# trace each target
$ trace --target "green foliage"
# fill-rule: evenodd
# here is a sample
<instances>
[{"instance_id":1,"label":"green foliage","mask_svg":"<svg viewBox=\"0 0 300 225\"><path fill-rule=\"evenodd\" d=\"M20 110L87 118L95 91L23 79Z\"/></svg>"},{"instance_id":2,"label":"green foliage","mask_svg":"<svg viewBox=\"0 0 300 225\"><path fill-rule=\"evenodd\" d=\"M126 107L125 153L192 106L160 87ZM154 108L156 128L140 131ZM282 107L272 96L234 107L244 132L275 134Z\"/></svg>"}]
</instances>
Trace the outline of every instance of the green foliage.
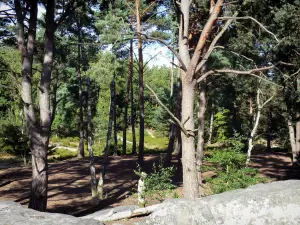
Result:
<instances>
[{"instance_id":1,"label":"green foliage","mask_svg":"<svg viewBox=\"0 0 300 225\"><path fill-rule=\"evenodd\" d=\"M259 175L259 171L257 169L251 168L241 168L243 169L233 170L229 173L225 172L221 172L217 174L217 177L207 179L207 182L209 182L212 190L214 194L241 188L245 188L251 185L257 184L260 183L264 183L268 181L269 180Z\"/></svg>"},{"instance_id":2,"label":"green foliage","mask_svg":"<svg viewBox=\"0 0 300 225\"><path fill-rule=\"evenodd\" d=\"M148 174L144 180L146 189L147 192L163 190L168 190L173 189L176 187L173 183L172 178L174 177L175 173L175 167L173 166L164 168L163 165L162 156L157 166L154 162L152 169L152 173ZM139 166L134 172L140 177L141 177L141 172Z\"/></svg>"},{"instance_id":3,"label":"green foliage","mask_svg":"<svg viewBox=\"0 0 300 225\"><path fill-rule=\"evenodd\" d=\"M172 165L172 167L167 167L165 168L160 165L159 165L157 169L155 165L153 165L153 172L149 175L147 176L145 180L145 184L147 191L158 190L163 190L172 189L176 187L172 182L172 178L175 174L175 169Z\"/></svg>"},{"instance_id":4,"label":"green foliage","mask_svg":"<svg viewBox=\"0 0 300 225\"><path fill-rule=\"evenodd\" d=\"M229 126L228 128L229 122L229 111L228 109L224 109L215 114L214 119L214 127L216 128L217 132L217 141L223 142L228 139L229 133Z\"/></svg>"},{"instance_id":5,"label":"green foliage","mask_svg":"<svg viewBox=\"0 0 300 225\"><path fill-rule=\"evenodd\" d=\"M215 163L221 166L222 169L211 166L204 166L200 169L203 171L209 171L213 170L217 171L217 175L206 180L210 185L211 189L214 194L232 190L240 188L244 188L255 184L268 181L267 179L262 177L257 169L245 167L246 158L247 158L246 154L241 151L245 146L244 142L245 138L235 132L235 137L227 140L226 143L227 146L221 149L212 149L207 152L206 160L209 162Z\"/></svg>"},{"instance_id":6,"label":"green foliage","mask_svg":"<svg viewBox=\"0 0 300 225\"><path fill-rule=\"evenodd\" d=\"M246 155L243 153L228 149L229 150L223 149L220 150L213 150L211 154L210 158L208 158L208 161L220 164L224 169L225 167L227 171L232 170L244 168L246 160Z\"/></svg>"}]
</instances>

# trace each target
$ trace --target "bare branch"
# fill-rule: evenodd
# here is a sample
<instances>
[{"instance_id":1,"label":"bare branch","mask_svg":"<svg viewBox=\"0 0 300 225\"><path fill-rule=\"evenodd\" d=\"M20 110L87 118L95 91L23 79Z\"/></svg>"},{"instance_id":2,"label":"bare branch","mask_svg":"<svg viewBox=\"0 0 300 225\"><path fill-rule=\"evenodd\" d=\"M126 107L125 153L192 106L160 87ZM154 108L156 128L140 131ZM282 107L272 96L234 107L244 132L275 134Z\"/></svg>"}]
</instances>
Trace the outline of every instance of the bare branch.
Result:
<instances>
[{"instance_id":1,"label":"bare branch","mask_svg":"<svg viewBox=\"0 0 300 225\"><path fill-rule=\"evenodd\" d=\"M258 78L276 86L281 87L283 87L282 86L275 83L271 81L256 74L255 73L268 70L271 69L276 68L275 65L273 65L271 66L263 67L245 71L235 70L231 69L227 69L211 70L203 74L197 81L198 83L210 76L215 74L218 73L222 74L227 73L229 73L239 75L250 75Z\"/></svg>"},{"instance_id":2,"label":"bare branch","mask_svg":"<svg viewBox=\"0 0 300 225\"><path fill-rule=\"evenodd\" d=\"M276 35L272 32L267 29L264 25L254 18L250 16L247 16L243 17L218 17L219 20L225 20L223 19L227 20L228 19L233 20L231 19L238 20L245 20L249 19L253 21L259 25L262 29L273 36L277 42L280 42Z\"/></svg>"},{"instance_id":3,"label":"bare branch","mask_svg":"<svg viewBox=\"0 0 300 225\"><path fill-rule=\"evenodd\" d=\"M146 39L151 40L157 41L166 46L177 58L181 65L181 69L184 69L182 70L187 71L187 69L179 54L174 50L172 46L171 46L165 41L159 38L151 37L149 37L145 34L140 34L143 35Z\"/></svg>"},{"instance_id":4,"label":"bare branch","mask_svg":"<svg viewBox=\"0 0 300 225\"><path fill-rule=\"evenodd\" d=\"M166 111L171 117L178 125L184 134L189 137L190 136L194 136L194 134L184 128L184 126L179 120L161 101L158 97L156 93L154 92L152 88L149 87L149 85L145 84L146 88L153 94L157 101Z\"/></svg>"}]
</instances>

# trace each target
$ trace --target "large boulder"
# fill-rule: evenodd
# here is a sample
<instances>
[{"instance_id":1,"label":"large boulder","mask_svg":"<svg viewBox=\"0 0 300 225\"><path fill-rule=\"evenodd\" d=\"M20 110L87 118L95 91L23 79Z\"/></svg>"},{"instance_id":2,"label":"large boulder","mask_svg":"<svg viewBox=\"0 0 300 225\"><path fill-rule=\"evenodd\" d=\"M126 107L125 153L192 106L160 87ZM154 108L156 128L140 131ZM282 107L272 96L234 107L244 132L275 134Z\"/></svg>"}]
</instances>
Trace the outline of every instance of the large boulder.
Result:
<instances>
[{"instance_id":1,"label":"large boulder","mask_svg":"<svg viewBox=\"0 0 300 225\"><path fill-rule=\"evenodd\" d=\"M50 213L40 212L30 209L22 207L19 203L8 201L0 201L0 224L7 225L65 225L103 225L103 222L98 221L91 219L84 219L78 218L68 215L61 214L55 213Z\"/></svg>"},{"instance_id":2,"label":"large boulder","mask_svg":"<svg viewBox=\"0 0 300 225\"><path fill-rule=\"evenodd\" d=\"M147 218L137 224L162 225L213 225L221 224L228 225L278 225L289 224L287 225L300 224L300 181L295 180L284 181L255 185L245 189L241 189L223 193L195 200L177 199L167 200Z\"/></svg>"}]
</instances>

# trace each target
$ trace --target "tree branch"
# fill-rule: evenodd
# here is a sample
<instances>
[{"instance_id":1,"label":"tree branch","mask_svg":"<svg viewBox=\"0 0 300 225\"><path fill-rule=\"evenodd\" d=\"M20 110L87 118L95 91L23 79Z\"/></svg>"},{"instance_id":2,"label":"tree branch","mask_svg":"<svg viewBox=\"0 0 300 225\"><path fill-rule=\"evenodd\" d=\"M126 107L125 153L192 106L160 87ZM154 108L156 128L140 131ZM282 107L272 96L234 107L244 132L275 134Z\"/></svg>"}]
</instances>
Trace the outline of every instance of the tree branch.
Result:
<instances>
[{"instance_id":1,"label":"tree branch","mask_svg":"<svg viewBox=\"0 0 300 225\"><path fill-rule=\"evenodd\" d=\"M269 83L277 86L282 87L282 86L275 83L267 79L263 78L260 76L255 74L255 73L271 69L276 68L276 67L277 66L273 65L271 66L270 66L258 68L253 69L245 71L235 70L231 69L227 69L211 70L203 74L197 81L197 83L198 83L210 76L215 74L217 73L221 73L221 74L225 73L229 73L239 75L250 75L256 77Z\"/></svg>"},{"instance_id":2,"label":"tree branch","mask_svg":"<svg viewBox=\"0 0 300 225\"><path fill-rule=\"evenodd\" d=\"M250 16L247 16L243 17L218 17L219 20L225 20L223 19L228 20L226 19L233 20L231 19L238 20L245 20L249 19L253 21L259 25L262 29L273 36L277 42L280 42L276 35L272 32L267 29L264 25L254 18Z\"/></svg>"},{"instance_id":3,"label":"tree branch","mask_svg":"<svg viewBox=\"0 0 300 225\"><path fill-rule=\"evenodd\" d=\"M233 19L229 19L225 24L222 29L213 40L210 45L209 48L203 58L200 62L196 68L195 73L196 75L197 73L207 61L211 54L215 48L215 46L220 38L221 38L231 23L232 23ZM234 17L238 15L238 12L235 12L234 15Z\"/></svg>"},{"instance_id":4,"label":"tree branch","mask_svg":"<svg viewBox=\"0 0 300 225\"><path fill-rule=\"evenodd\" d=\"M157 41L166 46L177 58L181 65L181 69L183 69L186 73L187 69L179 54L174 50L172 46L171 46L165 41L159 38L151 37L149 37L145 34L140 34L146 38L146 39L151 40Z\"/></svg>"}]
</instances>

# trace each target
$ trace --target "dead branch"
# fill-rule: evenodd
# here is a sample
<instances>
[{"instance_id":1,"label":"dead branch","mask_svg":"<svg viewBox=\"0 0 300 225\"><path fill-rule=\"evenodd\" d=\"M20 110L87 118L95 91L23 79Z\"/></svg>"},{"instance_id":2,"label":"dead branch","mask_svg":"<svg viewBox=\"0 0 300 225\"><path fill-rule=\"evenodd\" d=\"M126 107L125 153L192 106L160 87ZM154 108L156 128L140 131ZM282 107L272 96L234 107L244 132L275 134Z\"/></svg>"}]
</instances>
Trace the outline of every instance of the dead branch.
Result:
<instances>
[{"instance_id":1,"label":"dead branch","mask_svg":"<svg viewBox=\"0 0 300 225\"><path fill-rule=\"evenodd\" d=\"M270 66L258 68L253 69L245 71L229 69L211 70L203 74L197 81L198 83L210 76L215 74L218 73L222 74L227 73L229 73L239 75L250 75L256 77L269 83L275 85L279 87L283 87L282 86L275 83L271 81L256 74L255 73L271 69L276 68L276 67L277 66L274 65Z\"/></svg>"},{"instance_id":2,"label":"dead branch","mask_svg":"<svg viewBox=\"0 0 300 225\"><path fill-rule=\"evenodd\" d=\"M145 37L145 39L157 41L166 46L176 57L177 58L181 65L181 69L184 69L182 70L187 71L187 69L179 54L174 50L172 46L171 46L165 41L159 38L151 37L150 37L145 34L140 34Z\"/></svg>"},{"instance_id":3,"label":"dead branch","mask_svg":"<svg viewBox=\"0 0 300 225\"><path fill-rule=\"evenodd\" d=\"M272 32L267 29L264 25L254 18L250 16L247 16L243 17L219 17L216 19L223 20L225 19L226 21L227 19L232 20L232 19L237 20L245 20L249 19L253 21L259 25L263 30L273 36L277 42L280 42L276 35Z\"/></svg>"},{"instance_id":4,"label":"dead branch","mask_svg":"<svg viewBox=\"0 0 300 225\"><path fill-rule=\"evenodd\" d=\"M189 137L190 136L194 136L194 134L184 128L184 124L181 123L177 117L176 119L176 116L163 104L157 95L154 91L149 85L145 84L146 88L153 94L157 101L166 111L171 117L178 125L184 134Z\"/></svg>"}]
</instances>

